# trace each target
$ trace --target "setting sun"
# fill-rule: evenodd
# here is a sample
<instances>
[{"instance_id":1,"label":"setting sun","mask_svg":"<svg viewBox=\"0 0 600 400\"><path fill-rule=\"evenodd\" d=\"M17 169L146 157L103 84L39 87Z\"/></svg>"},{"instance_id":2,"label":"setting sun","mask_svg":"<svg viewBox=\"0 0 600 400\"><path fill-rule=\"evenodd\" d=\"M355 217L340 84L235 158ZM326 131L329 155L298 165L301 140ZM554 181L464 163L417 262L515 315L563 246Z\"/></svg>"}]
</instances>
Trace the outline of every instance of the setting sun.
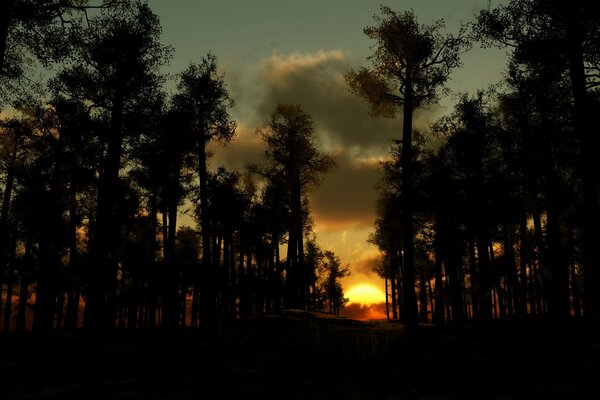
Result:
<instances>
[{"instance_id":1,"label":"setting sun","mask_svg":"<svg viewBox=\"0 0 600 400\"><path fill-rule=\"evenodd\" d=\"M383 291L371 285L367 284L360 284L349 289L346 293L346 297L348 297L351 303L371 304L375 304L385 302L385 295Z\"/></svg>"}]
</instances>

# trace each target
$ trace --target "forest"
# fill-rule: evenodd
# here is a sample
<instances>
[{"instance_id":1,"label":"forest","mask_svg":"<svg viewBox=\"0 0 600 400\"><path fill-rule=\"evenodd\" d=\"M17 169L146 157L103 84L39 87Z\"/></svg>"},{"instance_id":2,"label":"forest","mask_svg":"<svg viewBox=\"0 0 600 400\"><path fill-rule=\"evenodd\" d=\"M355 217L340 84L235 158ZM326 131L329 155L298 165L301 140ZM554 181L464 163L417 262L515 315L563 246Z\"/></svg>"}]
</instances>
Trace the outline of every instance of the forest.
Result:
<instances>
[{"instance_id":1,"label":"forest","mask_svg":"<svg viewBox=\"0 0 600 400\"><path fill-rule=\"evenodd\" d=\"M339 279L349 273L331 251L322 251L313 236L308 195L332 166L333 159L316 147L312 118L298 105L281 103L257 133L266 145L265 162L242 171L208 170L208 143L235 141L236 124L228 114L234 103L212 53L176 76L176 93L167 95L160 68L168 62L173 49L160 43L160 20L144 2L107 2L97 6L68 2L3 2L2 96L5 107L1 131L2 199L1 217L3 328L23 332L30 318L33 330L74 329L82 323L92 333L116 328L211 324L251 313L276 312L282 308L338 310L345 303ZM505 6L484 10L454 35L444 32L443 20L421 25L411 11L397 12L385 7L365 34L375 42L370 66L347 72L348 88L367 101L373 114L391 118L402 115L402 135L384 162L377 221L371 240L385 255L376 272L386 281L389 317L408 323L520 317L539 313L556 319L594 318L600 309L597 272L598 167L595 162L596 134L591 116L598 107L599 65L597 8L574 10L528 1L514 1ZM434 123L428 132L412 131L413 112L439 100L452 71L461 65L460 57L478 39L483 45L508 47L511 57L503 84L460 96L453 112ZM33 59L56 72L45 87L32 87L24 66ZM184 202L191 202L197 227L177 226Z\"/></svg>"},{"instance_id":2,"label":"forest","mask_svg":"<svg viewBox=\"0 0 600 400\"><path fill-rule=\"evenodd\" d=\"M163 331L185 328L205 333L264 315L280 315L290 311L338 314L347 301L340 281L351 272L332 249L321 248L315 237L309 196L335 164L333 157L319 148L312 117L301 104L281 102L255 131L265 148L263 161L238 171L210 164L213 143L223 146L236 140L237 123L229 113L235 104L215 54L206 53L174 77L162 72L175 50L161 41L161 21L147 2L139 0L0 0L0 287L1 331L15 337L49 338L62 332L102 341L124 332ZM347 89L367 103L373 116L398 120L398 134L380 167L384 176L378 186L377 219L369 240L383 256L374 268L386 290L386 316L410 330L431 323L435 326L461 326L467 323L526 323L542 321L565 327L577 322L594 324L600 318L600 220L598 130L594 115L600 111L600 5L595 1L511 0L479 11L456 32L449 33L443 20L419 21L414 12L382 6L364 33L372 42L371 57L345 75ZM510 57L501 83L457 96L454 108L424 131L413 128L414 114L446 97L451 74L462 66L461 58L474 44L505 49ZM52 77L42 82L34 78L40 69ZM181 224L184 213L195 225Z\"/></svg>"}]
</instances>

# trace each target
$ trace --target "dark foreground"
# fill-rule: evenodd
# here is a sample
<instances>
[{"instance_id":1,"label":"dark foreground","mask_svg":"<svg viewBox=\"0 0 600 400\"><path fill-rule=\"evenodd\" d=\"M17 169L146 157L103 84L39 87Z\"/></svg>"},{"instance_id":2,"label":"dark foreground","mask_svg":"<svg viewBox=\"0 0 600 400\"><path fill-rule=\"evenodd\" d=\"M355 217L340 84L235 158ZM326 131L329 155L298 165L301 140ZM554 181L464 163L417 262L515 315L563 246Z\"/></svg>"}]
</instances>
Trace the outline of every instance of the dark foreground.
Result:
<instances>
[{"instance_id":1,"label":"dark foreground","mask_svg":"<svg viewBox=\"0 0 600 400\"><path fill-rule=\"evenodd\" d=\"M349 320L321 318L306 313L289 313L283 316L255 318L209 335L191 331L160 331L153 334L133 333L113 338L109 343L93 345L75 336L59 335L43 343L30 338L0 337L0 399L145 399L351 399L511 399L521 395L531 399L591 399L600 396L600 340L598 328L574 324L559 329L543 322L535 321L447 327L420 326L410 338L398 323L363 323Z\"/></svg>"}]
</instances>

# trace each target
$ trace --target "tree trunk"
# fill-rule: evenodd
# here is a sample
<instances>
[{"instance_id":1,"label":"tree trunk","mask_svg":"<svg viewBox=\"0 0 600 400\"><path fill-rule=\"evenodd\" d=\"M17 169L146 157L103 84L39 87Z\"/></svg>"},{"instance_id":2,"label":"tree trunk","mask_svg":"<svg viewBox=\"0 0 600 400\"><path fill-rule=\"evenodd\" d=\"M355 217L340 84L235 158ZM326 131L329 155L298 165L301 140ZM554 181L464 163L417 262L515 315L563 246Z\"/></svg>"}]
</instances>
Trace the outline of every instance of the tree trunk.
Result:
<instances>
[{"instance_id":1,"label":"tree trunk","mask_svg":"<svg viewBox=\"0 0 600 400\"><path fill-rule=\"evenodd\" d=\"M420 321L425 323L429 322L428 304L427 297L427 286L425 273L424 268L421 268L419 280L419 291Z\"/></svg>"},{"instance_id":2,"label":"tree trunk","mask_svg":"<svg viewBox=\"0 0 600 400\"><path fill-rule=\"evenodd\" d=\"M510 228L508 222L503 223L503 236L504 258L506 263L507 279L507 306L510 316L516 310L521 310L520 299L521 290L517 275L517 268Z\"/></svg>"},{"instance_id":3,"label":"tree trunk","mask_svg":"<svg viewBox=\"0 0 600 400\"><path fill-rule=\"evenodd\" d=\"M584 216L583 221L583 259L584 281L584 313L587 318L598 318L600 314L600 256L596 248L599 241L598 225L600 220L597 173L598 165L596 151L598 147L598 136L592 126L590 119L591 112L586 86L583 51L583 36L581 19L582 1L575 1L568 4L566 16L567 53L574 107L575 128L580 140L583 188Z\"/></svg>"},{"instance_id":4,"label":"tree trunk","mask_svg":"<svg viewBox=\"0 0 600 400\"><path fill-rule=\"evenodd\" d=\"M520 232L520 244L519 267L520 280L519 289L519 305L518 312L519 316L524 317L527 313L528 296L527 295L528 282L527 277L527 255L528 251L527 232L527 215L525 211L521 210L519 230Z\"/></svg>"},{"instance_id":5,"label":"tree trunk","mask_svg":"<svg viewBox=\"0 0 600 400\"><path fill-rule=\"evenodd\" d=\"M148 288L148 327L153 330L157 325L156 317L157 293L158 282L157 259L158 246L157 245L158 213L157 196L152 192L150 200L150 231L151 240L150 247L151 264L150 266Z\"/></svg>"},{"instance_id":6,"label":"tree trunk","mask_svg":"<svg viewBox=\"0 0 600 400\"><path fill-rule=\"evenodd\" d=\"M577 319L581 317L580 297L577 285L576 263L575 259L574 248L574 236L573 227L570 225L568 235L568 247L570 275L573 312L573 316Z\"/></svg>"},{"instance_id":7,"label":"tree trunk","mask_svg":"<svg viewBox=\"0 0 600 400\"><path fill-rule=\"evenodd\" d=\"M437 324L443 324L445 321L445 312L444 295L446 291L443 284L443 260L445 255L442 250L443 246L442 242L446 239L441 232L442 229L438 219L438 223L436 228L435 247L435 304L433 320Z\"/></svg>"},{"instance_id":8,"label":"tree trunk","mask_svg":"<svg viewBox=\"0 0 600 400\"><path fill-rule=\"evenodd\" d=\"M22 267L23 267L19 274L20 276L20 282L19 299L17 321L16 330L19 335L25 332L27 308L27 304L29 296L29 283L31 267L33 247L33 243L32 232L28 230L25 245L25 253Z\"/></svg>"},{"instance_id":9,"label":"tree trunk","mask_svg":"<svg viewBox=\"0 0 600 400\"><path fill-rule=\"evenodd\" d=\"M77 326L79 314L80 288L80 267L79 256L77 246L77 231L78 227L77 216L77 189L72 176L69 191L69 235L68 239L69 255L69 266L70 284L67 302L67 308L65 318L65 329L70 330L74 330Z\"/></svg>"},{"instance_id":10,"label":"tree trunk","mask_svg":"<svg viewBox=\"0 0 600 400\"><path fill-rule=\"evenodd\" d=\"M107 335L114 329L116 305L112 301L115 297L114 292L116 288L116 261L117 254L111 254L115 247L116 219L116 208L119 186L119 174L121 159L123 135L122 129L124 116L124 97L117 93L111 112L111 122L107 149L98 186L98 192L94 239L90 247L91 254L89 291L84 314L84 329L88 335L95 336Z\"/></svg>"},{"instance_id":11,"label":"tree trunk","mask_svg":"<svg viewBox=\"0 0 600 400\"><path fill-rule=\"evenodd\" d=\"M11 323L12 313L12 308L13 306L12 301L14 285L14 263L15 255L13 250L7 273L7 294L5 307L4 318L4 332L9 332ZM16 250L16 242L14 247Z\"/></svg>"},{"instance_id":12,"label":"tree trunk","mask_svg":"<svg viewBox=\"0 0 600 400\"><path fill-rule=\"evenodd\" d=\"M413 209L413 193L412 146L413 89L410 76L407 77L405 84L405 92L403 108L403 133L402 138L401 171L402 189L401 197L402 217L403 259L403 268L402 272L403 280L403 296L401 316L402 322L408 326L415 326L418 320L417 297L416 299L415 284L414 244Z\"/></svg>"},{"instance_id":13,"label":"tree trunk","mask_svg":"<svg viewBox=\"0 0 600 400\"><path fill-rule=\"evenodd\" d=\"M477 265L475 257L475 240L471 235L468 245L469 259L471 303L472 313L471 317L476 320L480 318L479 298L480 296L479 279L477 271Z\"/></svg>"},{"instance_id":14,"label":"tree trunk","mask_svg":"<svg viewBox=\"0 0 600 400\"><path fill-rule=\"evenodd\" d=\"M204 132L202 130L198 153L200 188L200 218L202 245L202 269L200 275L200 302L199 309L200 324L204 327L214 327L216 322L216 299L214 267L211 258L211 248L210 244L211 236L210 222L208 212L208 179L206 149L208 142Z\"/></svg>"}]
</instances>

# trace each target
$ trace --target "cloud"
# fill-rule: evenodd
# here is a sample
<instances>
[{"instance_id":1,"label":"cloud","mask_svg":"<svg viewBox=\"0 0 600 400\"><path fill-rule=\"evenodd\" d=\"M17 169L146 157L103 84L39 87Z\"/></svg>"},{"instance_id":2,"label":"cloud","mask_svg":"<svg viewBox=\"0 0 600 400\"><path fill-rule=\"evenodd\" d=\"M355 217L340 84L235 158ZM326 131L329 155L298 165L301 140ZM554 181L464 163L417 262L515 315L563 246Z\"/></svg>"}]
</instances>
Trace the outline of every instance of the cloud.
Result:
<instances>
[{"instance_id":1,"label":"cloud","mask_svg":"<svg viewBox=\"0 0 600 400\"><path fill-rule=\"evenodd\" d=\"M233 141L225 145L214 142L209 143L208 150L214 154L209 161L212 168L215 169L221 165L231 170L237 170L241 172L245 170L246 166L252 163L260 163L264 158L265 147L259 136L255 134L255 128L242 121L238 122L238 126L236 136Z\"/></svg>"},{"instance_id":2,"label":"cloud","mask_svg":"<svg viewBox=\"0 0 600 400\"><path fill-rule=\"evenodd\" d=\"M352 68L345 54L340 49L313 53L295 53L288 55L274 54L261 62L255 84L263 89L257 106L256 115L266 121L278 103L285 102L301 104L314 120L317 134L325 147L332 148L338 147L351 148L357 153L364 154L369 151L387 151L392 138L400 136L401 121L369 116L367 103L351 93L344 79L344 75Z\"/></svg>"},{"instance_id":3,"label":"cloud","mask_svg":"<svg viewBox=\"0 0 600 400\"><path fill-rule=\"evenodd\" d=\"M364 162L359 159L353 158L346 152L341 152L334 156L336 167L327 174L322 183L313 193L311 197L311 207L319 229L326 231L345 229L358 229L366 227L372 227L374 223L377 197L376 185L380 178L381 172L378 164L371 162Z\"/></svg>"},{"instance_id":4,"label":"cloud","mask_svg":"<svg viewBox=\"0 0 600 400\"><path fill-rule=\"evenodd\" d=\"M341 310L340 315L345 317L360 320L386 319L385 308L385 302L381 302L383 303L371 304L369 305L357 303L351 303L347 305Z\"/></svg>"},{"instance_id":5,"label":"cloud","mask_svg":"<svg viewBox=\"0 0 600 400\"><path fill-rule=\"evenodd\" d=\"M372 251L364 252L360 258L352 263L352 270L358 273L370 276L374 274L373 270L376 265L380 263L382 259L382 255L380 251L376 249L370 249Z\"/></svg>"}]
</instances>

